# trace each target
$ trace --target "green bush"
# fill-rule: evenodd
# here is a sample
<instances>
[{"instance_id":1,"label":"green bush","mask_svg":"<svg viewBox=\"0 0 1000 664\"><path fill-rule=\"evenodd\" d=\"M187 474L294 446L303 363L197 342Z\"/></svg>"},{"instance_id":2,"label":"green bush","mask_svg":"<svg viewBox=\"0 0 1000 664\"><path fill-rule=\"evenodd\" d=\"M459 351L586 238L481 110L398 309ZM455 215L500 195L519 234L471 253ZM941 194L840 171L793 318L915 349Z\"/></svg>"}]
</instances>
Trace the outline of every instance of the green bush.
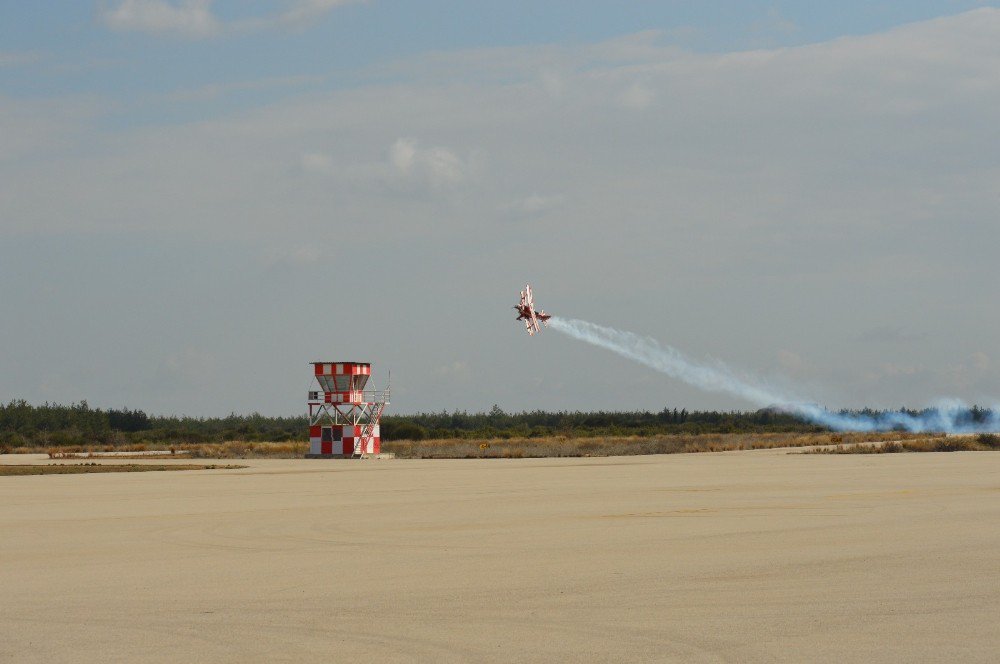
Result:
<instances>
[{"instance_id":1,"label":"green bush","mask_svg":"<svg viewBox=\"0 0 1000 664\"><path fill-rule=\"evenodd\" d=\"M414 423L405 420L400 422L395 422L391 427L380 427L381 437L387 440L410 440L417 441L424 440L427 436L427 430L423 427Z\"/></svg>"}]
</instances>

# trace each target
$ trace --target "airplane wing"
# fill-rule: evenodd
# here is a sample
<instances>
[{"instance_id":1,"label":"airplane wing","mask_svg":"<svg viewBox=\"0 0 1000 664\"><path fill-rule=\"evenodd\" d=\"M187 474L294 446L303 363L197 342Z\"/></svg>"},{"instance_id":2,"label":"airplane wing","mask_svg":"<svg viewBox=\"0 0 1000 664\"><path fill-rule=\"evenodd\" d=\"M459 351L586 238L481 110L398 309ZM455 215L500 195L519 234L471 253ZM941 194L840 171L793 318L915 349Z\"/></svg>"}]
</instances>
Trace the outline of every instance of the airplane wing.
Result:
<instances>
[{"instance_id":1,"label":"airplane wing","mask_svg":"<svg viewBox=\"0 0 1000 664\"><path fill-rule=\"evenodd\" d=\"M518 319L524 319L526 328L530 336L540 331L539 320L539 314L544 318L540 319L545 322L546 317L544 312L536 312L534 308L533 295L529 284L526 284L525 288L521 293L521 300L518 308L519 314Z\"/></svg>"}]
</instances>

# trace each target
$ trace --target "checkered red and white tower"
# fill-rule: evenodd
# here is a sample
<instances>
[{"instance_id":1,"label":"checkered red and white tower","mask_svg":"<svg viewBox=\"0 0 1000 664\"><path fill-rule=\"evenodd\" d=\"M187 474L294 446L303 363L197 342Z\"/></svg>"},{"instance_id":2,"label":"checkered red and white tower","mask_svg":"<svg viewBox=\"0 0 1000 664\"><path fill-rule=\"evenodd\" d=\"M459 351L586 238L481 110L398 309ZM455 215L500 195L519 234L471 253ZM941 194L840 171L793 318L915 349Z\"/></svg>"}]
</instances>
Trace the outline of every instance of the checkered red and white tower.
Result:
<instances>
[{"instance_id":1,"label":"checkered red and white tower","mask_svg":"<svg viewBox=\"0 0 1000 664\"><path fill-rule=\"evenodd\" d=\"M308 392L308 400L310 435L310 447L309 458L360 458L380 452L379 424L382 413L389 400L389 390L364 390L371 374L371 363L355 362L313 362L314 376L321 389Z\"/></svg>"}]
</instances>

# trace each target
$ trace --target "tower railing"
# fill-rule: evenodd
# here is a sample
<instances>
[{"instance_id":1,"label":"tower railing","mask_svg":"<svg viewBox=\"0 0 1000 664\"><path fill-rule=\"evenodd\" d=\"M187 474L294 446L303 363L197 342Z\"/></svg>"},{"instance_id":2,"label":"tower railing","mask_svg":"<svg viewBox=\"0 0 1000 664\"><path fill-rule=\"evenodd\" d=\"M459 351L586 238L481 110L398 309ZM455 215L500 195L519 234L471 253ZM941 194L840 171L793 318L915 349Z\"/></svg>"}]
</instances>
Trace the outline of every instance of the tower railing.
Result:
<instances>
[{"instance_id":1,"label":"tower railing","mask_svg":"<svg viewBox=\"0 0 1000 664\"><path fill-rule=\"evenodd\" d=\"M361 403L371 403L388 402L390 397L390 389L383 390L339 390L330 392L309 390L308 395L308 401L313 402L323 402L326 394L345 394L349 393L359 395Z\"/></svg>"}]
</instances>

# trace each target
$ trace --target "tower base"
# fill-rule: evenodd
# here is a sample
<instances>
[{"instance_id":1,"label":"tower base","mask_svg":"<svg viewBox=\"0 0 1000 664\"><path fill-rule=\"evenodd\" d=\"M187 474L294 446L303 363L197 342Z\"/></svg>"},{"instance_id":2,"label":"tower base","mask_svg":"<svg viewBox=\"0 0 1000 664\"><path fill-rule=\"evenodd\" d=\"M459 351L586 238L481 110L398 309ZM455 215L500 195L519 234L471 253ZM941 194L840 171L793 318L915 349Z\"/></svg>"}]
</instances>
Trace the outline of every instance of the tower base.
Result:
<instances>
[{"instance_id":1,"label":"tower base","mask_svg":"<svg viewBox=\"0 0 1000 664\"><path fill-rule=\"evenodd\" d=\"M311 453L307 453L305 456L306 459L351 459L353 455L347 454L325 454L319 453L315 454ZM366 454L364 458L389 459L395 459L395 453L380 452L373 454Z\"/></svg>"}]
</instances>

